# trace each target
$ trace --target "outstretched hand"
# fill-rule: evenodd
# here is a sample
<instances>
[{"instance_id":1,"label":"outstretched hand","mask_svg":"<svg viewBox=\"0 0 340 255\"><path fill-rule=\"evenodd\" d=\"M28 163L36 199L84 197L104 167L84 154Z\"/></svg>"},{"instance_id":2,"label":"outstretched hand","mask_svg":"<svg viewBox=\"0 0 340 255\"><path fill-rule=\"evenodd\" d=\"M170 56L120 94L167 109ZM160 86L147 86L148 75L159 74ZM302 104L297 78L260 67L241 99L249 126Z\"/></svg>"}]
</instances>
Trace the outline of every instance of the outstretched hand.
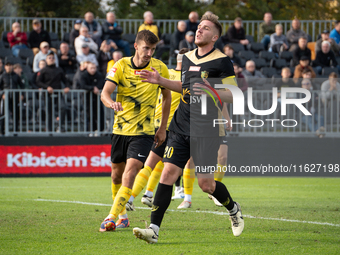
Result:
<instances>
[{"instance_id":1,"label":"outstretched hand","mask_svg":"<svg viewBox=\"0 0 340 255\"><path fill-rule=\"evenodd\" d=\"M155 84L159 84L160 76L159 72L154 68L152 67L150 68L154 71L153 72L146 70L142 70L140 73L140 77L143 79L142 82L147 82Z\"/></svg>"}]
</instances>

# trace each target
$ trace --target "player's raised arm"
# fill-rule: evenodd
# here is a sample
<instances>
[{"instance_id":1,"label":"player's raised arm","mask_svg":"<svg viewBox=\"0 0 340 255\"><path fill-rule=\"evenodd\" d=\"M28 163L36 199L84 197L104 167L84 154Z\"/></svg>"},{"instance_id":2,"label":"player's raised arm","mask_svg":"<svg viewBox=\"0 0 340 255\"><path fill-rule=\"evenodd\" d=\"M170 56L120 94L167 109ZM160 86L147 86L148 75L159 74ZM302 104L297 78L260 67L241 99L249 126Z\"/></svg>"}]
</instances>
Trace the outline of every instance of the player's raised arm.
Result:
<instances>
[{"instance_id":1,"label":"player's raised arm","mask_svg":"<svg viewBox=\"0 0 340 255\"><path fill-rule=\"evenodd\" d=\"M154 71L153 72L146 70L142 70L140 74L140 76L143 80L141 81L146 82L147 82L155 84L159 84L161 86L173 91L180 93L182 92L182 85L181 81L174 81L161 77L157 70L152 67L150 68Z\"/></svg>"},{"instance_id":2,"label":"player's raised arm","mask_svg":"<svg viewBox=\"0 0 340 255\"><path fill-rule=\"evenodd\" d=\"M104 87L101 94L101 100L106 107L112 109L116 111L121 111L123 110L122 106L120 102L114 102L111 97L111 95L114 91L116 87L116 85L115 83L108 80L107 80L104 85Z\"/></svg>"}]
</instances>

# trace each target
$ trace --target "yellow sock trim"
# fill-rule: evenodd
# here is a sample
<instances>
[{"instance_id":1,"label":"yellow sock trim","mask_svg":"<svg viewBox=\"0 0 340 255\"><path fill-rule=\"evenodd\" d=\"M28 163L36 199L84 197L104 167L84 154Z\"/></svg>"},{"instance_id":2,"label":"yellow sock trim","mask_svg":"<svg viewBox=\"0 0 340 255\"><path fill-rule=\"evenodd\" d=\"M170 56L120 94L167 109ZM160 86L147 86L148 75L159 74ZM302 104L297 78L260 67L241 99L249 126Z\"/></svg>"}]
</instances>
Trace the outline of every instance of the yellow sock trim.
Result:
<instances>
[{"instance_id":1,"label":"yellow sock trim","mask_svg":"<svg viewBox=\"0 0 340 255\"><path fill-rule=\"evenodd\" d=\"M159 161L152 172L147 185L147 189L148 191L153 192L153 191L158 183L160 179L164 166L163 162L161 161Z\"/></svg>"},{"instance_id":2,"label":"yellow sock trim","mask_svg":"<svg viewBox=\"0 0 340 255\"><path fill-rule=\"evenodd\" d=\"M124 210L125 206L129 199L131 195L131 189L123 186L122 185L117 194L112 207L110 211L110 215L111 213L114 217L114 219L117 218L118 214Z\"/></svg>"},{"instance_id":3,"label":"yellow sock trim","mask_svg":"<svg viewBox=\"0 0 340 255\"><path fill-rule=\"evenodd\" d=\"M132 196L134 196L136 198L143 189L147 184L149 178L151 174L152 170L149 166L145 166L144 168L140 170L135 179L135 181L132 190Z\"/></svg>"},{"instance_id":4,"label":"yellow sock trim","mask_svg":"<svg viewBox=\"0 0 340 255\"><path fill-rule=\"evenodd\" d=\"M195 169L193 169L185 168L183 171L183 178L184 190L184 194L188 195L192 195L193 191L193 186L195 179Z\"/></svg>"},{"instance_id":5,"label":"yellow sock trim","mask_svg":"<svg viewBox=\"0 0 340 255\"><path fill-rule=\"evenodd\" d=\"M219 171L216 171L214 174L214 180L217 181L221 182L223 178L225 173L223 172L223 168L225 168L225 166L220 164L218 164Z\"/></svg>"}]
</instances>

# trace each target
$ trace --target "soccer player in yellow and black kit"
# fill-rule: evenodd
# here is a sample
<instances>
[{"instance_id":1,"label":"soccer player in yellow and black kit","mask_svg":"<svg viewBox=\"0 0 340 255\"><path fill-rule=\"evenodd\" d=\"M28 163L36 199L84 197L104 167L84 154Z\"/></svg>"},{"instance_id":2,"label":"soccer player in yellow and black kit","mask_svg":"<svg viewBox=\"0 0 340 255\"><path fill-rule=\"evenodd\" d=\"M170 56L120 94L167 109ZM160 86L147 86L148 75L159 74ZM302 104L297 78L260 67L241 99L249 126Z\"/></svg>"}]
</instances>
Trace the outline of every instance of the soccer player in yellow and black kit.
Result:
<instances>
[{"instance_id":1,"label":"soccer player in yellow and black kit","mask_svg":"<svg viewBox=\"0 0 340 255\"><path fill-rule=\"evenodd\" d=\"M139 194L147 184L147 188L145 193L141 199L142 203L152 207L153 191L159 181L164 165L162 161L166 145L167 138L162 145L158 147L153 146L146 161L145 160L144 168L137 174L132 190L132 194L127 204L126 203L126 208L129 212L135 210L133 203L134 200ZM175 69L169 69L169 79L180 81L183 54L189 51L186 47L180 50L180 51L177 57L177 65ZM173 117L174 113L177 108L181 98L181 94L173 91L171 91L171 105L167 128L167 130ZM161 123L162 111L162 98L159 94L159 101L156 107L155 116L155 128L158 129Z\"/></svg>"},{"instance_id":2,"label":"soccer player in yellow and black kit","mask_svg":"<svg viewBox=\"0 0 340 255\"><path fill-rule=\"evenodd\" d=\"M198 48L185 54L183 58L182 67L181 82L168 80L161 77L156 70L152 72L143 69L140 76L146 81L158 84L174 91L182 92L182 97L178 108L169 127L170 131L166 149L171 151L164 154L164 167L154 200L151 215L151 223L148 229L133 228L133 232L135 236L149 243L157 243L159 229L165 213L171 201L173 185L191 156L196 166L216 166L217 154L220 144L220 139L225 135L224 127L220 126L213 128L213 119L221 118L221 106L214 104L213 99L207 97L208 113L203 117L201 110L203 96L200 88L205 87L212 91L212 87L220 83L237 86L233 67L229 58L214 47L215 43L221 35L222 27L215 14L205 14L202 18L196 32L195 43ZM244 226L240 205L233 200L224 184L214 180L210 173L197 173L199 187L205 192L214 196L229 212L234 236L238 236L242 233ZM216 92L223 102L232 103L233 99L230 89ZM214 78L220 82L209 86L206 76ZM203 81L205 85L195 83L192 89L191 79L195 79Z\"/></svg>"},{"instance_id":3,"label":"soccer player in yellow and black kit","mask_svg":"<svg viewBox=\"0 0 340 255\"><path fill-rule=\"evenodd\" d=\"M130 197L132 188L136 175L143 165L154 141L157 147L161 145L166 138L166 130L171 101L171 96L170 91L156 84L152 84L148 82L143 82L139 75L142 69L149 70L156 69L162 77L169 78L169 73L167 68L164 63L152 57L159 39L152 32L144 30L137 34L135 44L135 55L132 57L127 57L120 60L115 64L108 74L101 96L101 100L105 106L116 111L111 141L112 145L111 154L112 169L111 173L112 181L112 195L114 202L109 214L101 224L100 231L105 231L114 230L115 226L114 220L119 216L120 220L116 223L117 228L129 227L129 221L126 214L125 205ZM160 127L155 135L154 121L155 107L157 103L157 96L160 88L163 96L162 117ZM111 100L111 95L114 91L117 86L117 96L116 101Z\"/></svg>"}]
</instances>

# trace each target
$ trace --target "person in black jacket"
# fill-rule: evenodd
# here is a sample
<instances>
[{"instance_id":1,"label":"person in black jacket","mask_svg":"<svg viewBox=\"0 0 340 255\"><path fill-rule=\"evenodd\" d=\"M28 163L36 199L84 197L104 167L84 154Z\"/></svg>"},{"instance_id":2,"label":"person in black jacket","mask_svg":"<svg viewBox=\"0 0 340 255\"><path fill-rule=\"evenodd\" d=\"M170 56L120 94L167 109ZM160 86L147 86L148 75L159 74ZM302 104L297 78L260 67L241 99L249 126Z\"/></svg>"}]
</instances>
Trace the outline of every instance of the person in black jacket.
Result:
<instances>
[{"instance_id":1,"label":"person in black jacket","mask_svg":"<svg viewBox=\"0 0 340 255\"><path fill-rule=\"evenodd\" d=\"M228 42L233 43L239 43L245 46L247 46L249 43L245 36L245 31L243 27L242 26L242 19L238 17L234 21L234 25L228 28L227 35Z\"/></svg>"},{"instance_id":2,"label":"person in black jacket","mask_svg":"<svg viewBox=\"0 0 340 255\"><path fill-rule=\"evenodd\" d=\"M99 71L103 77L104 79L106 76L107 66L108 62L112 59L111 49L112 49L111 43L114 43L111 41L110 43L110 40L104 40L101 45L100 50L98 54L97 61L98 59L98 65Z\"/></svg>"},{"instance_id":3,"label":"person in black jacket","mask_svg":"<svg viewBox=\"0 0 340 255\"><path fill-rule=\"evenodd\" d=\"M327 41L323 41L321 45L321 51L319 51L317 52L315 60L313 62L313 66L315 66L319 74L321 74L323 68L325 67L329 67L333 66L338 68L339 71L339 67L334 53L331 49L331 44Z\"/></svg>"},{"instance_id":4,"label":"person in black jacket","mask_svg":"<svg viewBox=\"0 0 340 255\"><path fill-rule=\"evenodd\" d=\"M63 71L60 67L56 67L54 54L51 50L46 57L46 63L47 63L46 67L41 70L39 76L37 76L37 87L47 90L48 112L48 120L47 131L52 131L52 120L54 119L53 112L53 106L59 106L61 114L60 119L62 125L60 129L62 132L65 131L64 123L65 123L66 106L63 95L58 93L55 93L54 90L63 90L64 94L67 94L69 91L69 83ZM58 105L58 97L61 97L60 101L61 105ZM64 83L65 88L63 89L62 83ZM58 110L55 112L59 112Z\"/></svg>"},{"instance_id":5,"label":"person in black jacket","mask_svg":"<svg viewBox=\"0 0 340 255\"><path fill-rule=\"evenodd\" d=\"M0 105L0 117L3 117L5 114L5 100L8 100L9 110L13 117L13 131L16 131L19 124L19 119L20 115L19 110L20 97L18 92L9 92L8 98L6 98L4 90L11 89L23 89L24 87L20 77L13 71L13 65L10 61L6 61L5 66L5 72L1 75L0 80L0 94L1 98ZM5 118L0 118L0 133L4 133Z\"/></svg>"},{"instance_id":6,"label":"person in black jacket","mask_svg":"<svg viewBox=\"0 0 340 255\"><path fill-rule=\"evenodd\" d=\"M48 42L49 45L51 45L51 40L48 32L42 29L42 27L41 23L39 19L34 19L33 22L33 31L31 31L28 38L28 42L30 46L30 47L33 51L34 55L38 53L39 52L40 44L42 41Z\"/></svg>"},{"instance_id":7,"label":"person in black jacket","mask_svg":"<svg viewBox=\"0 0 340 255\"><path fill-rule=\"evenodd\" d=\"M311 51L307 46L308 40L307 42L307 37L302 36L302 37L299 38L297 47L296 48L293 52L293 62L294 66L297 66L302 57L308 57L310 63L311 61Z\"/></svg>"},{"instance_id":8,"label":"person in black jacket","mask_svg":"<svg viewBox=\"0 0 340 255\"><path fill-rule=\"evenodd\" d=\"M103 25L102 27L103 33L102 39L105 40L111 39L118 47L123 49L125 54L125 56L131 56L130 47L128 42L124 40L122 40L121 35L123 32L123 30L115 20L115 14L112 12L108 12L106 16L106 21Z\"/></svg>"},{"instance_id":9,"label":"person in black jacket","mask_svg":"<svg viewBox=\"0 0 340 255\"><path fill-rule=\"evenodd\" d=\"M76 57L69 52L69 45L65 42L64 42L60 44L60 53L58 53L58 56L59 68L60 66L63 70L65 74L70 74L75 73L76 67L77 62Z\"/></svg>"},{"instance_id":10,"label":"person in black jacket","mask_svg":"<svg viewBox=\"0 0 340 255\"><path fill-rule=\"evenodd\" d=\"M177 30L171 35L170 46L170 53L172 57L175 57L178 53L180 49L179 47L179 43L183 40L184 40L186 32L186 23L182 20L178 22L177 26Z\"/></svg>"},{"instance_id":11,"label":"person in black jacket","mask_svg":"<svg viewBox=\"0 0 340 255\"><path fill-rule=\"evenodd\" d=\"M97 70L97 66L93 63L88 63L86 70L80 74L80 81L81 89L89 91L86 94L86 99L85 103L87 107L86 106L86 111L87 121L86 119L87 127L87 131L104 130L104 113L102 105L99 98L100 94L100 90L103 88L104 80L101 74ZM92 102L92 108L90 108L90 102ZM99 117L99 124L97 121ZM99 110L99 116L98 115Z\"/></svg>"},{"instance_id":12,"label":"person in black jacket","mask_svg":"<svg viewBox=\"0 0 340 255\"><path fill-rule=\"evenodd\" d=\"M77 20L76 20L74 24L74 28L71 31L69 37L70 48L74 49L74 45L75 39L76 38L79 36L79 30L81 26L82 22L82 21L83 20L79 19Z\"/></svg>"}]
</instances>

